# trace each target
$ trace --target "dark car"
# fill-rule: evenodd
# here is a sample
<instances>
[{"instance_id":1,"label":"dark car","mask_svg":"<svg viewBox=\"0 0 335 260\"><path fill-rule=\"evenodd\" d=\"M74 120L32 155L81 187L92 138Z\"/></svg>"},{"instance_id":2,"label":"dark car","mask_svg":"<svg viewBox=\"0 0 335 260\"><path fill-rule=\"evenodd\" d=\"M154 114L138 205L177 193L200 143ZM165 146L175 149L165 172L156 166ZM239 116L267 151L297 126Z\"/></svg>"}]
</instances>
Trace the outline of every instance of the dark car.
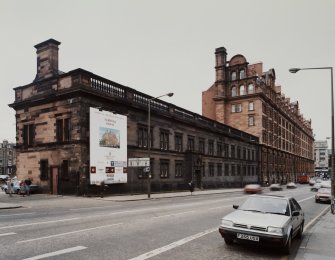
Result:
<instances>
[{"instance_id":1,"label":"dark car","mask_svg":"<svg viewBox=\"0 0 335 260\"><path fill-rule=\"evenodd\" d=\"M303 212L298 202L292 197L264 195L251 195L241 206L235 205L232 207L236 210L222 218L222 222L219 228L219 232L224 239L226 244L229 245L234 242L276 247L281 247L287 255L290 251L292 240L295 237L301 238L305 221Z\"/></svg>"}]
</instances>

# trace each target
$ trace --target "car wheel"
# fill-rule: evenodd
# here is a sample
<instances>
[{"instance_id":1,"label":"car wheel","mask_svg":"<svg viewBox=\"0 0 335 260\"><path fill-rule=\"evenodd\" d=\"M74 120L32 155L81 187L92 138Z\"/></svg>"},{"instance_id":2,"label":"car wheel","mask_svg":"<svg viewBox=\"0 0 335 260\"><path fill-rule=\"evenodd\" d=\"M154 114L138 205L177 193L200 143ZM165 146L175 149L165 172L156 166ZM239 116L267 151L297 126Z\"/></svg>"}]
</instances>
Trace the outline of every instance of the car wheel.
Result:
<instances>
[{"instance_id":1,"label":"car wheel","mask_svg":"<svg viewBox=\"0 0 335 260\"><path fill-rule=\"evenodd\" d=\"M315 202L318 203L320 201L317 199L315 199Z\"/></svg>"},{"instance_id":2,"label":"car wheel","mask_svg":"<svg viewBox=\"0 0 335 260\"><path fill-rule=\"evenodd\" d=\"M302 235L304 226L304 222L302 222L299 228L299 230L297 234L297 238L300 239L302 238Z\"/></svg>"},{"instance_id":3,"label":"car wheel","mask_svg":"<svg viewBox=\"0 0 335 260\"><path fill-rule=\"evenodd\" d=\"M284 250L283 250L285 254L290 254L291 246L292 242L292 238L291 233L288 238L288 240L285 246L284 245Z\"/></svg>"},{"instance_id":4,"label":"car wheel","mask_svg":"<svg viewBox=\"0 0 335 260\"><path fill-rule=\"evenodd\" d=\"M229 238L224 238L225 243L228 245L232 245L233 244L233 240Z\"/></svg>"}]
</instances>

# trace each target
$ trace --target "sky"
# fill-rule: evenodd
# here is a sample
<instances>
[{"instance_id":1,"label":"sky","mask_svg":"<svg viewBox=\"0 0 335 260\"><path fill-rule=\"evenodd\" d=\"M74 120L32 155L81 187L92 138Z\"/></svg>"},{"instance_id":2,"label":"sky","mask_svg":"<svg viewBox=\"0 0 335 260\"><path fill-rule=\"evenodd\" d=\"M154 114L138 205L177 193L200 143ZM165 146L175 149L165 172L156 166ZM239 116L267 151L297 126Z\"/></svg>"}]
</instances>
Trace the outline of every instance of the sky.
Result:
<instances>
[{"instance_id":1,"label":"sky","mask_svg":"<svg viewBox=\"0 0 335 260\"><path fill-rule=\"evenodd\" d=\"M165 101L199 114L202 110L202 92L208 89L215 81L215 48L226 47L229 59L238 54L242 54L250 64L263 61L263 70L275 69L276 76L276 84L280 85L285 96L299 102L301 112L307 120L311 119L316 140L324 140L331 135L331 75L329 69L301 71L295 74L289 73L289 67L335 67L335 1L331 0L197 0L60 0L41 0L22 1L14 0L0 0L0 90L0 115L2 123L0 134L0 143L4 140L15 142L15 111L7 105L15 101L13 88L31 83L36 76L36 50L33 46L51 38L60 42L59 51L59 70L66 72L74 69L81 68L149 95L158 96L171 92L175 93L173 97L164 97Z\"/></svg>"}]
</instances>

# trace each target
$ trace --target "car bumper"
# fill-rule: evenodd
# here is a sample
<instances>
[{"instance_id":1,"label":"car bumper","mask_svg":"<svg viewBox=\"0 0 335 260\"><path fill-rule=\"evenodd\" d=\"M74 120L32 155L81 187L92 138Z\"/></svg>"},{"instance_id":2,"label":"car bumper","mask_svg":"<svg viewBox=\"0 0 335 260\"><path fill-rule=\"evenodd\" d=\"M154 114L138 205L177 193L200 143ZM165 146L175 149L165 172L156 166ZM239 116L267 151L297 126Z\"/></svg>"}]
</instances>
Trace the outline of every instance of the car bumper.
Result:
<instances>
[{"instance_id":1,"label":"car bumper","mask_svg":"<svg viewBox=\"0 0 335 260\"><path fill-rule=\"evenodd\" d=\"M286 244L287 240L287 235L277 235L261 233L258 233L245 230L238 230L227 228L219 227L219 231L222 237L228 239L232 240L239 243L258 244L263 246L276 247L282 247ZM241 239L237 237L237 234L242 234L251 236L255 236L259 238L259 241L254 241L246 239Z\"/></svg>"}]
</instances>

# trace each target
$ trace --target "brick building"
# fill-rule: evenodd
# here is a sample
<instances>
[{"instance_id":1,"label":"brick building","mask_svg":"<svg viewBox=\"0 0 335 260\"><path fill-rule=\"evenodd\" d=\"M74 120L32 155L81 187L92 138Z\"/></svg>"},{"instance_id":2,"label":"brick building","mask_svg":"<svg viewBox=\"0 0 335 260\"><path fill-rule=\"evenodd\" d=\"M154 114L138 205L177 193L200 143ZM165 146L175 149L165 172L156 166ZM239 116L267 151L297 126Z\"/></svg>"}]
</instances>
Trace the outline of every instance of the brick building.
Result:
<instances>
[{"instance_id":1,"label":"brick building","mask_svg":"<svg viewBox=\"0 0 335 260\"><path fill-rule=\"evenodd\" d=\"M37 50L37 75L32 83L15 88L15 101L10 105L16 112L17 170L18 179L31 178L34 182L40 185L45 192L58 193L77 193L98 192L95 185L90 185L90 176L95 173L90 165L91 146L90 115L91 108L98 108L104 111L110 111L127 117L127 158L139 158L148 156L147 145L151 143L150 149L151 167L151 191L175 190L187 188L187 183L192 179L198 188L221 187L239 187L244 184L258 182L259 149L258 137L202 116L158 99L151 100L151 142L148 141L148 102L153 97L81 69L76 69L65 73L58 70L58 47L61 42L51 39L34 46ZM142 168L127 168L127 182L109 185L109 191L114 193L147 192L147 178Z\"/></svg>"},{"instance_id":2,"label":"brick building","mask_svg":"<svg viewBox=\"0 0 335 260\"><path fill-rule=\"evenodd\" d=\"M0 145L0 174L3 175L11 175L9 176L15 175L16 171L16 153L15 144L13 143L8 142L7 140L3 140L3 141Z\"/></svg>"},{"instance_id":3,"label":"brick building","mask_svg":"<svg viewBox=\"0 0 335 260\"><path fill-rule=\"evenodd\" d=\"M215 53L216 59L216 78L215 83L202 94L202 115L219 122L233 127L259 137L261 148L261 159L260 174L262 183L296 181L298 175L304 173L313 174L314 170L313 145L314 138L310 120L306 120L300 112L298 101L293 102L281 92L281 86L276 84L276 77L275 70L271 69L264 72L262 63L249 64L243 55L236 55L228 61L226 49L223 47L216 49Z\"/></svg>"}]
</instances>

